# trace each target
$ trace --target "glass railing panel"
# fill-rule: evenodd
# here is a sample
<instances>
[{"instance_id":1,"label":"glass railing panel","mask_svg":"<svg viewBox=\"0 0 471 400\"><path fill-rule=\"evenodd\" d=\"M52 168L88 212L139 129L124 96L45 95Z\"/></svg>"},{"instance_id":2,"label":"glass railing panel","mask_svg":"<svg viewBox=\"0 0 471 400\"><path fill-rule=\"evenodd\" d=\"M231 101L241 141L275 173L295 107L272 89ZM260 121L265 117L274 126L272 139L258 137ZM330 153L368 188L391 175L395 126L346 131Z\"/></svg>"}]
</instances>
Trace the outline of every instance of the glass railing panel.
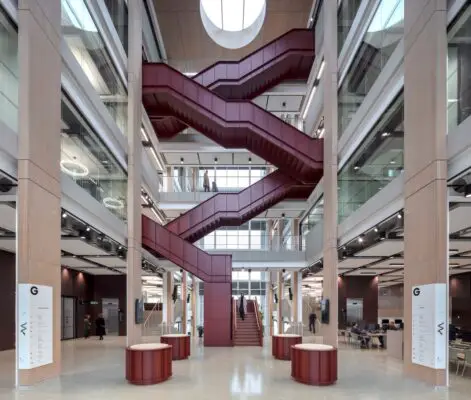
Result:
<instances>
[{"instance_id":1,"label":"glass railing panel","mask_svg":"<svg viewBox=\"0 0 471 400\"><path fill-rule=\"evenodd\" d=\"M67 97L63 96L61 107L62 122L61 139L61 158L60 163L61 171L67 175L99 202L119 218L123 220L127 220L127 177L126 173L111 153Z\"/></svg>"},{"instance_id":2,"label":"glass railing panel","mask_svg":"<svg viewBox=\"0 0 471 400\"><path fill-rule=\"evenodd\" d=\"M110 114L123 134L126 134L127 122L127 92L112 61L97 25L91 15L84 0L61 0L62 8L62 33L66 42L74 57Z\"/></svg>"},{"instance_id":3,"label":"glass railing panel","mask_svg":"<svg viewBox=\"0 0 471 400\"><path fill-rule=\"evenodd\" d=\"M19 74L18 57L18 35L16 27L6 14L0 7L0 120L15 132L18 132L18 78Z\"/></svg>"},{"instance_id":4,"label":"glass railing panel","mask_svg":"<svg viewBox=\"0 0 471 400\"><path fill-rule=\"evenodd\" d=\"M262 234L254 232L249 233L240 233L236 230L226 234L225 231L217 231L210 234L197 242L196 246L203 250L242 250L265 251L302 251L302 237L298 235L294 236L290 235L281 237L277 235Z\"/></svg>"}]
</instances>

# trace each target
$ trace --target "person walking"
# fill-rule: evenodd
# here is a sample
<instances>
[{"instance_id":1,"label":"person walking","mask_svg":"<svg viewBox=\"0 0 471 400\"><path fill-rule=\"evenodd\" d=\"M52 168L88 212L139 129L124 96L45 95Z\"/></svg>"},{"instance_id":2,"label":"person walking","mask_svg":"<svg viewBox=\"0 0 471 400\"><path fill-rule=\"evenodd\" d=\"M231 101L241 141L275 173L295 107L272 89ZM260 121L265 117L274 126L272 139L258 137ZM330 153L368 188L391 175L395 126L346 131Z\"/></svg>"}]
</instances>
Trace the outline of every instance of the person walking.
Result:
<instances>
[{"instance_id":1,"label":"person walking","mask_svg":"<svg viewBox=\"0 0 471 400\"><path fill-rule=\"evenodd\" d=\"M245 316L245 299L243 294L242 293L239 302L239 314L241 319L244 320Z\"/></svg>"},{"instance_id":2,"label":"person walking","mask_svg":"<svg viewBox=\"0 0 471 400\"><path fill-rule=\"evenodd\" d=\"M316 329L316 324L317 316L313 311L309 316L309 328L310 332L314 333L315 335Z\"/></svg>"},{"instance_id":3,"label":"person walking","mask_svg":"<svg viewBox=\"0 0 471 400\"><path fill-rule=\"evenodd\" d=\"M204 174L203 181L204 192L210 192L210 184L208 172L206 169Z\"/></svg>"},{"instance_id":4,"label":"person walking","mask_svg":"<svg viewBox=\"0 0 471 400\"><path fill-rule=\"evenodd\" d=\"M103 318L103 314L100 313L98 317L95 322L96 328L96 333L98 337L99 335L99 340L103 340L103 336L107 335L106 334L105 323L105 319Z\"/></svg>"},{"instance_id":5,"label":"person walking","mask_svg":"<svg viewBox=\"0 0 471 400\"><path fill-rule=\"evenodd\" d=\"M90 335L91 327L90 315L86 314L84 320L84 338L87 339L88 339Z\"/></svg>"}]
</instances>

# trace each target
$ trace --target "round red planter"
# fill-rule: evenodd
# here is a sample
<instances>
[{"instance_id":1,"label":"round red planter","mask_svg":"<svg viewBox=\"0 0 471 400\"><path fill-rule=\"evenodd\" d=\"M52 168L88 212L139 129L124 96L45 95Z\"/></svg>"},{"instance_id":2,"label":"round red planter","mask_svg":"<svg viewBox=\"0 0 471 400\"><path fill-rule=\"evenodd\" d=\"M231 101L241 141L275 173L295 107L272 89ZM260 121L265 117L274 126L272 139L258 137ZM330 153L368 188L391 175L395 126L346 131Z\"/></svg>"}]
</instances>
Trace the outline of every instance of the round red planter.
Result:
<instances>
[{"instance_id":1,"label":"round red planter","mask_svg":"<svg viewBox=\"0 0 471 400\"><path fill-rule=\"evenodd\" d=\"M160 341L171 346L172 346L172 360L180 360L187 359L190 355L190 336L183 334L170 334L166 335L162 335Z\"/></svg>"},{"instance_id":2,"label":"round red planter","mask_svg":"<svg viewBox=\"0 0 471 400\"><path fill-rule=\"evenodd\" d=\"M272 354L274 358L281 360L291 360L291 347L298 344L302 343L302 336L293 334L281 334L277 335L272 335Z\"/></svg>"},{"instance_id":3,"label":"round red planter","mask_svg":"<svg viewBox=\"0 0 471 400\"><path fill-rule=\"evenodd\" d=\"M126 349L126 379L131 383L137 385L150 385L159 383L169 379L172 375L172 348L168 345L157 343L151 344L140 344L131 346Z\"/></svg>"},{"instance_id":4,"label":"round red planter","mask_svg":"<svg viewBox=\"0 0 471 400\"><path fill-rule=\"evenodd\" d=\"M292 378L301 383L312 385L333 385L337 380L337 349L332 346L317 344L300 344L291 347L291 374Z\"/></svg>"}]
</instances>

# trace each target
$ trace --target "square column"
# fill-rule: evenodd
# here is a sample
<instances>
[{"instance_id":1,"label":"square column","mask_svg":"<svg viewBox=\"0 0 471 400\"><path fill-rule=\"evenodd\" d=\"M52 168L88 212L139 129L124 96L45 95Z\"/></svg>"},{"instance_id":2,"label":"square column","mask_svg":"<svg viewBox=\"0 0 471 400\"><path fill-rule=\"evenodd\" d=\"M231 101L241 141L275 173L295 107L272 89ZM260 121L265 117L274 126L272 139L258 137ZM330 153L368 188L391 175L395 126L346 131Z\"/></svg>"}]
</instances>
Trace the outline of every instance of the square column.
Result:
<instances>
[{"instance_id":1,"label":"square column","mask_svg":"<svg viewBox=\"0 0 471 400\"><path fill-rule=\"evenodd\" d=\"M173 299L172 298L174 281L173 283L173 272L166 272L164 276L163 283L164 300L163 307L163 322L167 324L167 326L173 326L174 319L173 315L174 307Z\"/></svg>"},{"instance_id":2,"label":"square column","mask_svg":"<svg viewBox=\"0 0 471 400\"><path fill-rule=\"evenodd\" d=\"M183 270L182 275L181 295L182 297L182 332L180 333L186 334L187 332L187 272Z\"/></svg>"},{"instance_id":3,"label":"square column","mask_svg":"<svg viewBox=\"0 0 471 400\"><path fill-rule=\"evenodd\" d=\"M129 2L128 10L129 14L128 92L128 166L127 197L127 231L128 235L127 270L127 345L130 346L141 342L142 326L135 323L135 300L142 300L142 285L141 281L142 267L141 241L142 237L141 216L142 212L141 205L142 168L141 164L142 146L140 133L142 117L142 2Z\"/></svg>"},{"instance_id":4,"label":"square column","mask_svg":"<svg viewBox=\"0 0 471 400\"><path fill-rule=\"evenodd\" d=\"M422 366L412 362L413 286L442 283L447 285L448 293L448 209L447 186L447 41L447 0L405 0L404 76L405 126L405 173L404 286L404 371L407 376L424 381L435 386L447 385L448 376L447 369L435 369ZM448 308L448 295L439 300ZM447 334L448 325L444 320Z\"/></svg>"},{"instance_id":5,"label":"square column","mask_svg":"<svg viewBox=\"0 0 471 400\"><path fill-rule=\"evenodd\" d=\"M279 271L281 272L278 272L278 300L277 307L278 321L277 326L278 324L278 334L284 333L283 332L283 317L282 312L283 306L282 308L283 298L283 272Z\"/></svg>"},{"instance_id":6,"label":"square column","mask_svg":"<svg viewBox=\"0 0 471 400\"><path fill-rule=\"evenodd\" d=\"M324 343L337 347L338 341L338 286L337 282L338 274L337 232L338 210L338 199L337 180L338 166L337 162L338 154L338 102L337 98L338 84L337 25L337 1L325 1L323 5L324 9L324 57L325 67L323 76L324 82L324 125L325 129L324 144L324 175L323 179L324 195L323 254L323 297L330 301L330 310L329 323L321 325L321 333L324 338Z\"/></svg>"},{"instance_id":7,"label":"square column","mask_svg":"<svg viewBox=\"0 0 471 400\"><path fill-rule=\"evenodd\" d=\"M60 166L61 96L61 61L60 48L61 26L61 0L20 0L18 8L19 48L19 114L17 232L17 283L16 382L17 386L28 386L59 375L61 370L61 201ZM44 291L48 292L52 287L52 298L47 294L47 305L34 304ZM52 308L52 320L50 326L44 326L44 332L38 330L37 324L45 323ZM45 346L41 353L38 348L36 334ZM23 293L24 284L35 285ZM25 325L26 330L20 330L19 324Z\"/></svg>"},{"instance_id":8,"label":"square column","mask_svg":"<svg viewBox=\"0 0 471 400\"><path fill-rule=\"evenodd\" d=\"M197 283L196 278L195 276L192 276L192 289L191 300L192 322L192 336L196 336L197 332L197 305L198 287Z\"/></svg>"}]
</instances>

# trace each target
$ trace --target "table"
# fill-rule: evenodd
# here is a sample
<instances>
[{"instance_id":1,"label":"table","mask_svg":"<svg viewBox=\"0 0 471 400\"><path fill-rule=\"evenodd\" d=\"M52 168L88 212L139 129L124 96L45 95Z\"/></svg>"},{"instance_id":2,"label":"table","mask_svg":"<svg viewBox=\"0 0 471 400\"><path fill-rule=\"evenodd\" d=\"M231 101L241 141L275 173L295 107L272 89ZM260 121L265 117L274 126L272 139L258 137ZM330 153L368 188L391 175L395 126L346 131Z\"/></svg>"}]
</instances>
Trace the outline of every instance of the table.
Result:
<instances>
[{"instance_id":1,"label":"table","mask_svg":"<svg viewBox=\"0 0 471 400\"><path fill-rule=\"evenodd\" d=\"M291 346L302 343L302 336L294 334L279 334L272 336L272 354L275 359L284 360L291 360Z\"/></svg>"},{"instance_id":2,"label":"table","mask_svg":"<svg viewBox=\"0 0 471 400\"><path fill-rule=\"evenodd\" d=\"M159 383L169 379L172 375L172 347L166 344L154 343L148 344L138 344L126 348L126 378L129 383L137 385L150 385Z\"/></svg>"},{"instance_id":3,"label":"table","mask_svg":"<svg viewBox=\"0 0 471 400\"><path fill-rule=\"evenodd\" d=\"M190 355L190 336L183 334L169 334L165 335L162 335L160 341L171 346L172 348L172 360L180 360L187 359Z\"/></svg>"},{"instance_id":4,"label":"table","mask_svg":"<svg viewBox=\"0 0 471 400\"><path fill-rule=\"evenodd\" d=\"M304 384L315 385L333 385L337 380L337 350L334 346L319 344L297 344L292 346L291 359L291 375L293 379Z\"/></svg>"}]
</instances>

